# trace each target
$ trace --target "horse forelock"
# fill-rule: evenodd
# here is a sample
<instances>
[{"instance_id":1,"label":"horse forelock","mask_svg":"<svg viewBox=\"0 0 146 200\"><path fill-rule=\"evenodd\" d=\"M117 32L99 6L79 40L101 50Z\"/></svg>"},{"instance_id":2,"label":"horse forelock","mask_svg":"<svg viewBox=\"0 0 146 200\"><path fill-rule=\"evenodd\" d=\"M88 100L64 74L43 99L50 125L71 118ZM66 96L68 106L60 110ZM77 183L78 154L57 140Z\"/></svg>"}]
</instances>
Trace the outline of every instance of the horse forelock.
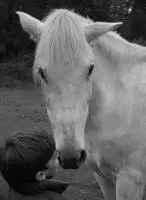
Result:
<instances>
[{"instance_id":1,"label":"horse forelock","mask_svg":"<svg viewBox=\"0 0 146 200\"><path fill-rule=\"evenodd\" d=\"M42 34L36 50L35 63L38 63L34 67L39 65L46 69L47 73L49 73L51 69L52 70L60 67L63 72L63 68L74 67L75 65L79 65L85 58L90 55L89 50L89 46L84 35L83 24L88 23L89 23L89 20L79 15L74 13L74 12L63 9L59 9L61 10L56 10L50 14L46 19L45 17L44 23L42 29ZM43 61L44 62L45 59L45 63L40 63ZM35 68L34 71L35 73Z\"/></svg>"}]
</instances>

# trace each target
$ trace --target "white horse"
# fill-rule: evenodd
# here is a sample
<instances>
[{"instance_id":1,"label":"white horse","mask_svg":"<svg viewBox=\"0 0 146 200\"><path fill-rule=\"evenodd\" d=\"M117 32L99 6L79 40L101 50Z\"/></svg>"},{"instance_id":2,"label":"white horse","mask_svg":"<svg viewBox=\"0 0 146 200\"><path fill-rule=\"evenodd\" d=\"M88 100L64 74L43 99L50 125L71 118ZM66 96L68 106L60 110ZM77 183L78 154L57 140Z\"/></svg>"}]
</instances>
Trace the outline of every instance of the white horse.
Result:
<instances>
[{"instance_id":1,"label":"white horse","mask_svg":"<svg viewBox=\"0 0 146 200\"><path fill-rule=\"evenodd\" d=\"M142 199L146 180L146 81L146 48L135 44L130 43L112 31L123 23L112 23L94 22L66 9L59 9L54 11L41 21L23 12L17 12L20 18L21 24L25 31L29 33L32 39L36 41L37 45L33 70L35 80L40 82L47 109L48 117L52 125L57 150L59 154L58 159L62 168L78 168L83 161L87 160L94 172L96 178L103 192L105 199L110 200L137 200Z\"/></svg>"}]
</instances>

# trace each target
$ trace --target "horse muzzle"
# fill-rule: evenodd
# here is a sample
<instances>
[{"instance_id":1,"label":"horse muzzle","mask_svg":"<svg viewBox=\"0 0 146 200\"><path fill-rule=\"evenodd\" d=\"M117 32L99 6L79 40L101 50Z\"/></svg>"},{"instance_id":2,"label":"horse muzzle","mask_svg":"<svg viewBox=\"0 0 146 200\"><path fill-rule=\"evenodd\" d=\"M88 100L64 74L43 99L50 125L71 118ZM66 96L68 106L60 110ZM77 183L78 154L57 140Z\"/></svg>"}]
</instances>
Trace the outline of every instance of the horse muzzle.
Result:
<instances>
[{"instance_id":1,"label":"horse muzzle","mask_svg":"<svg viewBox=\"0 0 146 200\"><path fill-rule=\"evenodd\" d=\"M86 160L87 154L85 150L81 149L82 150L78 150L73 152L60 150L59 152L58 150L58 160L61 167L65 169L78 169L82 163Z\"/></svg>"}]
</instances>

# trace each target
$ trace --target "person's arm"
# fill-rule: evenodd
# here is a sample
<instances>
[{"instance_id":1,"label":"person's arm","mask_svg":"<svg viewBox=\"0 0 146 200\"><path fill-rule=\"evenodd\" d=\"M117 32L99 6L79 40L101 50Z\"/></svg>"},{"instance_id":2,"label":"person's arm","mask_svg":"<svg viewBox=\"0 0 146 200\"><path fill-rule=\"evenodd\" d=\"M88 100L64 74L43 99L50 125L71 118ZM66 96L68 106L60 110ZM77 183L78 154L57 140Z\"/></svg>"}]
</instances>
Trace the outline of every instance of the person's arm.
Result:
<instances>
[{"instance_id":1,"label":"person's arm","mask_svg":"<svg viewBox=\"0 0 146 200\"><path fill-rule=\"evenodd\" d=\"M53 191L57 193L62 194L66 190L70 183L69 182L65 182L53 179L47 179L46 181L45 179L45 184L46 184L49 191Z\"/></svg>"}]
</instances>

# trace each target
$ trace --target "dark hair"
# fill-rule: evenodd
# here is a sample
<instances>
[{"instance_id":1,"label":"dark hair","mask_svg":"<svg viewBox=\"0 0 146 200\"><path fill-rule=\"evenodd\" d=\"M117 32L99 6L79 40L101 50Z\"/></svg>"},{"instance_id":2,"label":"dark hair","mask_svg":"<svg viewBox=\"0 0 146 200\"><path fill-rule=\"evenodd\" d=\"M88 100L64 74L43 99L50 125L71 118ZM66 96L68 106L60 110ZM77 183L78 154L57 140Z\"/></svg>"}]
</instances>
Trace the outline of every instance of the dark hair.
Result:
<instances>
[{"instance_id":1,"label":"dark hair","mask_svg":"<svg viewBox=\"0 0 146 200\"><path fill-rule=\"evenodd\" d=\"M13 135L9 137L8 138L5 143L5 146L1 151L0 168L2 175L9 185L12 188L17 192L26 194L29 193L31 194L38 193L43 190L42 189L42 184L47 184L43 181L42 180L43 183L36 181L35 178L36 173L40 171L45 169L48 162L51 158L53 154L55 151L55 144L54 140L53 135L43 130L38 129L38 130L19 132L17 132ZM32 187L32 192L31 190Z\"/></svg>"}]
</instances>

